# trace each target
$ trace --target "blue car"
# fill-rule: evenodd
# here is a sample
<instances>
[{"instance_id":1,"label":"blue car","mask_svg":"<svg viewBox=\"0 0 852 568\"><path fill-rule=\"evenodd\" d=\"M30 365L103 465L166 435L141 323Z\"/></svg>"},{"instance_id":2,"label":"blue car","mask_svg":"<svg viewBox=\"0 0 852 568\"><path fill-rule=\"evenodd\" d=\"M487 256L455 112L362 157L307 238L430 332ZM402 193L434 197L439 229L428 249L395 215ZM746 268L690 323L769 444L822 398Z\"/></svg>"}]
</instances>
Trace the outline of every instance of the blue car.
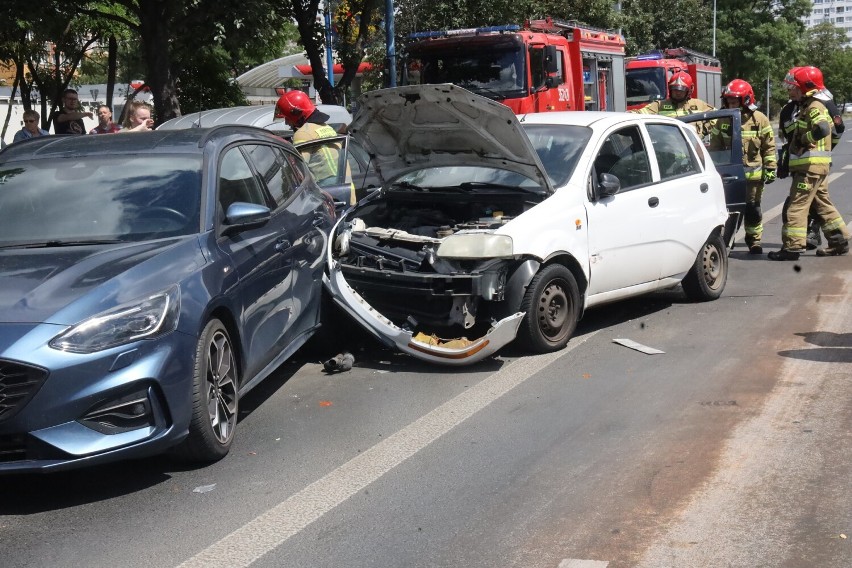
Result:
<instances>
[{"instance_id":1,"label":"blue car","mask_svg":"<svg viewBox=\"0 0 852 568\"><path fill-rule=\"evenodd\" d=\"M334 201L316 185L299 153L287 142L267 131L242 125L97 136L47 137L11 145L0 153L0 473L46 472L171 451L182 459L212 462L226 455L234 438L240 397L275 370L319 328L324 252L334 218Z\"/></svg>"}]
</instances>

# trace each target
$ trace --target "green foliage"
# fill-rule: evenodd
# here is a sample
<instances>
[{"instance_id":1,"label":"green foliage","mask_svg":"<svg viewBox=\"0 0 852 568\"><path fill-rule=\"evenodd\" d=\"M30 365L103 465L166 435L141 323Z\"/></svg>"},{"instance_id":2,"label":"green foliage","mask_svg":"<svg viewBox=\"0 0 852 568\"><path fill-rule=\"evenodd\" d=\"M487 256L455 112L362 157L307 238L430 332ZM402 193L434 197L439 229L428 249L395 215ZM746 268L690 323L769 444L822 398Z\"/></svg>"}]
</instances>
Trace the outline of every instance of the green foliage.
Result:
<instances>
[{"instance_id":1,"label":"green foliage","mask_svg":"<svg viewBox=\"0 0 852 568\"><path fill-rule=\"evenodd\" d=\"M659 0L651 3L641 0L626 0L622 5L622 12L619 21L627 41L627 55L635 55L655 49L678 47L685 47L708 54L712 53L712 6L700 0Z\"/></svg>"},{"instance_id":2,"label":"green foliage","mask_svg":"<svg viewBox=\"0 0 852 568\"><path fill-rule=\"evenodd\" d=\"M738 0L720 0L717 6L717 53L723 65L723 83L740 77L751 83L761 107L765 106L768 79L772 100L770 116L774 114L787 99L787 93L783 85L783 78L789 68L797 64L805 53L805 29L801 19L810 12L811 0L760 0L749 2Z\"/></svg>"},{"instance_id":3,"label":"green foliage","mask_svg":"<svg viewBox=\"0 0 852 568\"><path fill-rule=\"evenodd\" d=\"M230 54L223 48L219 46L198 48L194 53L192 58L186 62L178 85L178 93L181 103L181 109L183 113L188 113L215 108L245 105L247 102L239 86L232 78L229 68Z\"/></svg>"}]
</instances>

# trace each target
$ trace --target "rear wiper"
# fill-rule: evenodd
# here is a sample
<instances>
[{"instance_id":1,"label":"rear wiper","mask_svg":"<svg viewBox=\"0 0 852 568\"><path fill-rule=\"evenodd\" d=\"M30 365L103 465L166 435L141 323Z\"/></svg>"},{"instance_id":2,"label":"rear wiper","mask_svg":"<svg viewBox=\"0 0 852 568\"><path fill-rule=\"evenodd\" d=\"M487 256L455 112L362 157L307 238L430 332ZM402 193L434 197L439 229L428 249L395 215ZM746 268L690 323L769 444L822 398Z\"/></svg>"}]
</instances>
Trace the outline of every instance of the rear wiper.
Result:
<instances>
[{"instance_id":1,"label":"rear wiper","mask_svg":"<svg viewBox=\"0 0 852 568\"><path fill-rule=\"evenodd\" d=\"M28 242L4 244L0 245L0 249L4 249L25 248L29 249L34 248L47 248L108 244L114 244L124 242L118 239L90 239L86 240L53 240L37 242Z\"/></svg>"}]
</instances>

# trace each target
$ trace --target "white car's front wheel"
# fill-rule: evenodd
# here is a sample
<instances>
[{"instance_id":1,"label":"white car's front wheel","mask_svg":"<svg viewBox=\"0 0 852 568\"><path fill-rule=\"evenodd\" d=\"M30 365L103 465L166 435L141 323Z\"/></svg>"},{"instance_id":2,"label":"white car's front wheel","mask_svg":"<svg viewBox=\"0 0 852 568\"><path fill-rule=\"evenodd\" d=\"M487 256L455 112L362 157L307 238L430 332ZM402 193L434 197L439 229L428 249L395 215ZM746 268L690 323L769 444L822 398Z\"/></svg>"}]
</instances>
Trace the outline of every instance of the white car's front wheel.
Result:
<instances>
[{"instance_id":1,"label":"white car's front wheel","mask_svg":"<svg viewBox=\"0 0 852 568\"><path fill-rule=\"evenodd\" d=\"M553 264L547 266L534 276L528 287L521 304L520 309L525 315L518 332L518 340L523 346L532 351L541 353L556 351L565 346L575 330L580 311L580 297L576 280L570 270L563 265Z\"/></svg>"}]
</instances>

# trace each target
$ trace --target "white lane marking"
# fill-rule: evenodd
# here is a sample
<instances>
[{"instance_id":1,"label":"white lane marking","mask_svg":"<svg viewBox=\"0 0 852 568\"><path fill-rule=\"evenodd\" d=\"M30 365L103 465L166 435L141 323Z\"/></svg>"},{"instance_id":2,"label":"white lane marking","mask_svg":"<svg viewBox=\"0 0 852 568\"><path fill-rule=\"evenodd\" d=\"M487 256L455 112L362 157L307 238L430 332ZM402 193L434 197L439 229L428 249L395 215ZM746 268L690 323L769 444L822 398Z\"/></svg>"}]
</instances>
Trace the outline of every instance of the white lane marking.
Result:
<instances>
[{"instance_id":1,"label":"white lane marking","mask_svg":"<svg viewBox=\"0 0 852 568\"><path fill-rule=\"evenodd\" d=\"M783 202L767 211L763 212L763 223L765 224L770 221L781 215L784 203ZM828 179L829 185L844 174L844 172L836 172L829 174ZM735 241L742 241L745 235L744 231L744 227L741 227L735 236Z\"/></svg>"},{"instance_id":2,"label":"white lane marking","mask_svg":"<svg viewBox=\"0 0 852 568\"><path fill-rule=\"evenodd\" d=\"M559 563L558 568L607 568L609 562L605 561L586 560L574 559L564 559Z\"/></svg>"},{"instance_id":3,"label":"white lane marking","mask_svg":"<svg viewBox=\"0 0 852 568\"><path fill-rule=\"evenodd\" d=\"M574 338L565 349L558 352L534 356L526 356L511 362L473 387L453 398L257 517L181 564L177 568L235 568L248 566L369 485L490 404L583 343L598 332L594 331Z\"/></svg>"}]
</instances>

